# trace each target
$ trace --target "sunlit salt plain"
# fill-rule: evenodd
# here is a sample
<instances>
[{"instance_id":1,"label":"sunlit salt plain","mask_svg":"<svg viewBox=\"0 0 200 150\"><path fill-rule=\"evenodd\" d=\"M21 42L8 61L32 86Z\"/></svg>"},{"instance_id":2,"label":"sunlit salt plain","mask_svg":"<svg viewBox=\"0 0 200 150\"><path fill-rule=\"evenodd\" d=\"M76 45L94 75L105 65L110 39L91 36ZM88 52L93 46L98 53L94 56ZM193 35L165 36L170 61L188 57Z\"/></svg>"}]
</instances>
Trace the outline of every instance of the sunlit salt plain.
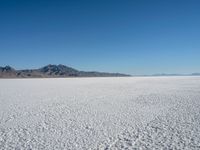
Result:
<instances>
[{"instance_id":1,"label":"sunlit salt plain","mask_svg":"<svg viewBox=\"0 0 200 150\"><path fill-rule=\"evenodd\" d=\"M0 149L91 149L176 149L200 149L200 77L126 77L122 78L82 78L50 79L0 79Z\"/></svg>"}]
</instances>

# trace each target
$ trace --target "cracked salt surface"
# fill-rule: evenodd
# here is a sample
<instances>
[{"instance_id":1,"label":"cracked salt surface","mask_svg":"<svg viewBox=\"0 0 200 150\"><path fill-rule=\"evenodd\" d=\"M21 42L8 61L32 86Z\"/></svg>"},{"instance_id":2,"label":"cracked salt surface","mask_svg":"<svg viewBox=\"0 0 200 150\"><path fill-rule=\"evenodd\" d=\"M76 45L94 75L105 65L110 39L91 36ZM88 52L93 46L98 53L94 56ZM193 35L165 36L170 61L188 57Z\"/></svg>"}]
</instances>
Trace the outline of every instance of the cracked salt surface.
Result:
<instances>
[{"instance_id":1,"label":"cracked salt surface","mask_svg":"<svg viewBox=\"0 0 200 150\"><path fill-rule=\"evenodd\" d=\"M122 78L78 78L56 79L0 79L0 149L69 149L186 149L190 150L195 149L200 149L200 77L126 77Z\"/></svg>"}]
</instances>

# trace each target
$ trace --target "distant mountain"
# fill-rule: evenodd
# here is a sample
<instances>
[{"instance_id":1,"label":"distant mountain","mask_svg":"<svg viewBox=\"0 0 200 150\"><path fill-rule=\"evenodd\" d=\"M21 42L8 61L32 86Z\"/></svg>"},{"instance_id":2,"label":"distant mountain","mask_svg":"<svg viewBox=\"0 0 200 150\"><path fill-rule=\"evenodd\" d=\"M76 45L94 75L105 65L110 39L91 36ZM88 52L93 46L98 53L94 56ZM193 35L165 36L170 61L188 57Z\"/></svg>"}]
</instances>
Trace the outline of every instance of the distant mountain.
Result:
<instances>
[{"instance_id":1,"label":"distant mountain","mask_svg":"<svg viewBox=\"0 0 200 150\"><path fill-rule=\"evenodd\" d=\"M200 73L192 73L193 76L200 76Z\"/></svg>"},{"instance_id":2,"label":"distant mountain","mask_svg":"<svg viewBox=\"0 0 200 150\"><path fill-rule=\"evenodd\" d=\"M163 73L159 74L154 74L149 76L200 76L200 73L184 74L168 74Z\"/></svg>"},{"instance_id":3,"label":"distant mountain","mask_svg":"<svg viewBox=\"0 0 200 150\"><path fill-rule=\"evenodd\" d=\"M161 73L159 74L154 74L151 76L183 76L183 74L169 74L165 73Z\"/></svg>"},{"instance_id":4,"label":"distant mountain","mask_svg":"<svg viewBox=\"0 0 200 150\"><path fill-rule=\"evenodd\" d=\"M3 78L9 77L12 78L16 77L16 70L9 66L4 66L6 67L0 67L0 77Z\"/></svg>"},{"instance_id":5,"label":"distant mountain","mask_svg":"<svg viewBox=\"0 0 200 150\"><path fill-rule=\"evenodd\" d=\"M95 72L80 71L70 67L63 65L59 64L61 65L48 65L38 69L32 69L20 70L16 70L10 66L0 67L0 78L51 78L68 77L118 77L129 76L131 75L116 73L97 72L93 71Z\"/></svg>"}]
</instances>

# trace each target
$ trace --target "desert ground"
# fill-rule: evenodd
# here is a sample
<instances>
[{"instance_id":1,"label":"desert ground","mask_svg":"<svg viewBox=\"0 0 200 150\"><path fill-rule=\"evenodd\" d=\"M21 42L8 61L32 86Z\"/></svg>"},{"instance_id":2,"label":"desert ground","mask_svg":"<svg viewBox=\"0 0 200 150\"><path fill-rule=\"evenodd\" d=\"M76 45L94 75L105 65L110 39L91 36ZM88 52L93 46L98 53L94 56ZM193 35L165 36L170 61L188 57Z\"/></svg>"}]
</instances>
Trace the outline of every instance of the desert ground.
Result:
<instances>
[{"instance_id":1,"label":"desert ground","mask_svg":"<svg viewBox=\"0 0 200 150\"><path fill-rule=\"evenodd\" d=\"M186 77L127 77L93 78L79 78L23 79L0 79L0 150L19 149L47 149L45 150L58 149L82 150L95 149L186 149L190 150L195 149L200 149L200 77Z\"/></svg>"}]
</instances>

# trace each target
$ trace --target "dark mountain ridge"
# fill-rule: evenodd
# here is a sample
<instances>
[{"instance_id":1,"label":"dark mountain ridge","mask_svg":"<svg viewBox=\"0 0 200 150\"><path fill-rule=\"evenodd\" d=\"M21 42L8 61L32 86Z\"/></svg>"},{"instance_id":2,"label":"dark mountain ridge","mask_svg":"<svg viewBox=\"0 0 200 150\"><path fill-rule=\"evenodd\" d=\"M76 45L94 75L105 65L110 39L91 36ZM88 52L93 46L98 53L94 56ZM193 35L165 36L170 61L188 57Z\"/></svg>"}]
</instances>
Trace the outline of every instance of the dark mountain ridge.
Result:
<instances>
[{"instance_id":1,"label":"dark mountain ridge","mask_svg":"<svg viewBox=\"0 0 200 150\"><path fill-rule=\"evenodd\" d=\"M20 70L16 70L10 66L0 67L0 78L50 78L69 77L118 77L129 76L131 75L116 73L97 72L93 71L95 72L80 71L70 67L64 65L58 64L60 65L50 65L52 64L48 65L38 69L30 69Z\"/></svg>"}]
</instances>

